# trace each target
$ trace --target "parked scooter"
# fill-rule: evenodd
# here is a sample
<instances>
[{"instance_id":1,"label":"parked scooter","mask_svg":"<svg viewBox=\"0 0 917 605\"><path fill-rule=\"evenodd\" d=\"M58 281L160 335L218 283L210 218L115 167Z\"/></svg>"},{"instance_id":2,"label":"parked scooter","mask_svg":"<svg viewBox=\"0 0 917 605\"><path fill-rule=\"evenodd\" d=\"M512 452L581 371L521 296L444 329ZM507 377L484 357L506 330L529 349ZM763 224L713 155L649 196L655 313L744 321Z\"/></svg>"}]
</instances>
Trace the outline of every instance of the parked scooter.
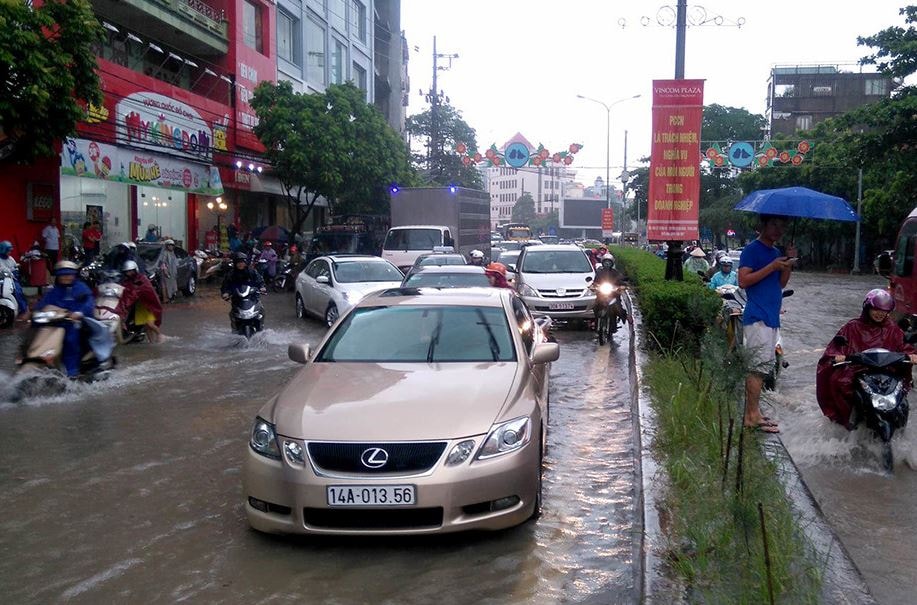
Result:
<instances>
[{"instance_id":1,"label":"parked scooter","mask_svg":"<svg viewBox=\"0 0 917 605\"><path fill-rule=\"evenodd\" d=\"M12 326L16 318L20 313L18 302L15 295L15 279L12 273L8 271L0 271L0 328L6 328Z\"/></svg>"},{"instance_id":2,"label":"parked scooter","mask_svg":"<svg viewBox=\"0 0 917 605\"><path fill-rule=\"evenodd\" d=\"M231 308L230 315L232 331L237 334L250 338L256 333L263 330L264 308L260 301L260 292L248 285L244 285L235 289L230 296Z\"/></svg>"},{"instance_id":3,"label":"parked scooter","mask_svg":"<svg viewBox=\"0 0 917 605\"><path fill-rule=\"evenodd\" d=\"M879 348L873 348L862 352L846 356L845 361L831 365L835 366L852 364L860 369L854 382L852 414L847 428L853 428L863 422L883 443L882 461L886 470L892 471L894 463L893 454L890 442L896 431L905 428L908 420L909 408L907 397L909 388L903 377L905 372L910 372L911 364L906 354ZM839 335L834 339L845 339Z\"/></svg>"},{"instance_id":4,"label":"parked scooter","mask_svg":"<svg viewBox=\"0 0 917 605\"><path fill-rule=\"evenodd\" d=\"M606 341L610 342L617 331L619 320L623 325L627 320L627 314L621 302L620 297L624 289L624 285L604 282L595 287L596 295L595 307L597 311L596 318L596 329L599 345L604 345Z\"/></svg>"}]
</instances>

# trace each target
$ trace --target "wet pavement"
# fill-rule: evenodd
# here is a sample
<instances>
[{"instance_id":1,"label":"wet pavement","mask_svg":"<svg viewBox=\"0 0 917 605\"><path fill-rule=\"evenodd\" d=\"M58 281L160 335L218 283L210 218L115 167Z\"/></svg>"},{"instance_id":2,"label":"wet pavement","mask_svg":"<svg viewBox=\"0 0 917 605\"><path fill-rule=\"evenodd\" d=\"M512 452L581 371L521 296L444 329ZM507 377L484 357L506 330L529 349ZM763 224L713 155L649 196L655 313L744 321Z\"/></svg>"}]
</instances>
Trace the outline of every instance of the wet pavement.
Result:
<instances>
[{"instance_id":1,"label":"wet pavement","mask_svg":"<svg viewBox=\"0 0 917 605\"><path fill-rule=\"evenodd\" d=\"M894 450L897 463L893 475L882 471L879 445L864 427L851 433L827 420L818 407L815 396L815 366L828 341L847 320L859 315L864 295L869 289L887 285L881 277L795 273L789 285L796 293L785 301L782 329L786 358L791 365L781 377L778 392L770 395L773 411L780 423L782 440L831 525L861 571L873 595L882 604L909 604L914 602L914 588L917 584L917 534L913 531L917 524L917 473L910 466L917 461L917 429L911 427L894 439Z\"/></svg>"},{"instance_id":2,"label":"wet pavement","mask_svg":"<svg viewBox=\"0 0 917 605\"><path fill-rule=\"evenodd\" d=\"M132 602L393 604L412 603L633 603L639 598L639 529L635 525L634 451L627 366L629 350L622 330L613 345L599 348L588 331L560 330L561 359L552 366L551 411L546 459L544 515L538 521L500 532L412 538L294 538L263 535L249 529L242 510L240 469L252 420L264 401L297 371L298 365L286 359L286 344L295 341L316 344L325 331L320 322L296 320L290 293L267 296L267 330L249 342L229 334L228 305L205 287L197 297L167 307L164 331L169 337L162 345L132 345L119 349L120 368L110 381L92 385L71 385L65 394L13 403L1 391L10 384L10 374L0 371L0 501L5 513L0 521L0 582L6 603L91 603ZM0 332L0 370L11 369L18 334Z\"/></svg>"}]
</instances>

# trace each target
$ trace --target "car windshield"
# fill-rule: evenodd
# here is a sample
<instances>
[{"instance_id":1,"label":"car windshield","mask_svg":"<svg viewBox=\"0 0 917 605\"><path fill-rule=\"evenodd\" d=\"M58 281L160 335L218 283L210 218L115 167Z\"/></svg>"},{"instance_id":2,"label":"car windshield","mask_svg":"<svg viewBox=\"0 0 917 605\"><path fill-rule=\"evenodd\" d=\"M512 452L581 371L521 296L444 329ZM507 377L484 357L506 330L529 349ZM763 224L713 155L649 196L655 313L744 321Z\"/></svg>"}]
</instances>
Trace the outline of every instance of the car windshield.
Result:
<instances>
[{"instance_id":1,"label":"car windshield","mask_svg":"<svg viewBox=\"0 0 917 605\"><path fill-rule=\"evenodd\" d=\"M506 230L506 237L515 239L518 238L529 238L531 235L531 230L527 228L510 228Z\"/></svg>"},{"instance_id":2,"label":"car windshield","mask_svg":"<svg viewBox=\"0 0 917 605\"><path fill-rule=\"evenodd\" d=\"M578 250L538 250L529 248L523 258L520 271L530 273L587 273L593 271L591 264L587 259L584 253Z\"/></svg>"},{"instance_id":3,"label":"car windshield","mask_svg":"<svg viewBox=\"0 0 917 605\"><path fill-rule=\"evenodd\" d=\"M383 247L386 250L431 250L436 246L442 246L443 244L441 231L437 229L428 229L420 228L418 229L395 229L390 231L385 240Z\"/></svg>"},{"instance_id":4,"label":"car windshield","mask_svg":"<svg viewBox=\"0 0 917 605\"><path fill-rule=\"evenodd\" d=\"M521 252L517 250L515 251L508 251L504 252L499 255L498 262L499 262L507 266L510 264L515 264Z\"/></svg>"},{"instance_id":5,"label":"car windshield","mask_svg":"<svg viewBox=\"0 0 917 605\"><path fill-rule=\"evenodd\" d=\"M354 260L350 261L334 262L334 271L337 281L341 283L374 282L399 282L403 279L403 275L399 270L389 263L384 261L369 261Z\"/></svg>"},{"instance_id":6,"label":"car windshield","mask_svg":"<svg viewBox=\"0 0 917 605\"><path fill-rule=\"evenodd\" d=\"M371 307L357 308L340 324L316 358L315 362L368 362L377 363L392 362L413 363L454 362L502 362L515 361L516 357L509 326L504 310L499 307L457 306L413 306Z\"/></svg>"},{"instance_id":7,"label":"car windshield","mask_svg":"<svg viewBox=\"0 0 917 605\"><path fill-rule=\"evenodd\" d=\"M505 241L500 243L499 247L506 251L511 250L521 250L523 246L521 241Z\"/></svg>"},{"instance_id":8,"label":"car windshield","mask_svg":"<svg viewBox=\"0 0 917 605\"><path fill-rule=\"evenodd\" d=\"M432 266L455 265L466 265L464 257L455 255L431 255L420 257L417 262L417 266Z\"/></svg>"},{"instance_id":9,"label":"car windshield","mask_svg":"<svg viewBox=\"0 0 917 605\"><path fill-rule=\"evenodd\" d=\"M425 287L436 288L481 287L490 287L489 281L484 273L456 273L420 272L411 275L403 281L402 287L421 288Z\"/></svg>"}]
</instances>

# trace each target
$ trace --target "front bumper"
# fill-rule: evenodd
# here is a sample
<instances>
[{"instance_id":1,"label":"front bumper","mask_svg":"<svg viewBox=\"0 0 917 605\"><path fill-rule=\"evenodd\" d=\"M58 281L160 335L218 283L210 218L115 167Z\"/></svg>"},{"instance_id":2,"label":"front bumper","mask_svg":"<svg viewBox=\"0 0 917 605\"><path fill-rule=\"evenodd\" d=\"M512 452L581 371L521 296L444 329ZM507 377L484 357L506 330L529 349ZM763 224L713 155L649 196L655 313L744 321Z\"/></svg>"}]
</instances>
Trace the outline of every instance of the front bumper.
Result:
<instances>
[{"instance_id":1,"label":"front bumper","mask_svg":"<svg viewBox=\"0 0 917 605\"><path fill-rule=\"evenodd\" d=\"M595 301L595 296L584 296L576 298L548 298L528 296L522 296L523 300L531 311L546 315L554 319L591 319L594 317L593 308ZM572 305L573 309L563 309L555 308L559 305Z\"/></svg>"},{"instance_id":2,"label":"front bumper","mask_svg":"<svg viewBox=\"0 0 917 605\"><path fill-rule=\"evenodd\" d=\"M244 506L250 525L257 530L269 533L314 534L360 534L369 535L445 533L468 530L497 530L520 524L529 518L534 510L541 464L538 443L534 439L518 451L485 461L465 462L455 467L444 466L445 456L459 440L450 441L443 455L432 470L423 475L397 477L372 475L324 476L317 473L307 458L305 467L294 467L286 461L267 458L246 447L243 477ZM378 508L368 507L328 507L326 486L373 485L416 485L416 503L411 506ZM370 520L365 527L354 526L352 519L340 524L335 523L336 515L346 516L358 513ZM514 496L519 500L504 509L492 511L485 504ZM399 518L388 526L376 524L374 513L380 518ZM430 511L436 511L436 521L430 522ZM479 444L483 436L478 436L475 441ZM252 497L261 510L253 506Z\"/></svg>"}]
</instances>

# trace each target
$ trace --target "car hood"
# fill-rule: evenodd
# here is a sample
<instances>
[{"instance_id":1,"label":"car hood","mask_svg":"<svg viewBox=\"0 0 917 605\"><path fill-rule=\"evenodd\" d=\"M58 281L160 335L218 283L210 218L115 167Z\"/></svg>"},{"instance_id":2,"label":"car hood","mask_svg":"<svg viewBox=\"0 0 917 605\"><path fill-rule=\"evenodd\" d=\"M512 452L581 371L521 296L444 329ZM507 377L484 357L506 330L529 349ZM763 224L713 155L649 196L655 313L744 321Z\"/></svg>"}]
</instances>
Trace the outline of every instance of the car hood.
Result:
<instances>
[{"instance_id":1,"label":"car hood","mask_svg":"<svg viewBox=\"0 0 917 605\"><path fill-rule=\"evenodd\" d=\"M594 278L594 272L584 273L552 273L548 274L524 272L520 274L524 283L538 290L562 288L571 289L583 289L588 287L592 282Z\"/></svg>"},{"instance_id":2,"label":"car hood","mask_svg":"<svg viewBox=\"0 0 917 605\"><path fill-rule=\"evenodd\" d=\"M278 435L309 440L373 441L423 440L457 438L486 433L502 409L514 382L517 369L517 362L496 363L390 364L356 363L329 363L308 363L281 392L274 402L272 415Z\"/></svg>"}]
</instances>

